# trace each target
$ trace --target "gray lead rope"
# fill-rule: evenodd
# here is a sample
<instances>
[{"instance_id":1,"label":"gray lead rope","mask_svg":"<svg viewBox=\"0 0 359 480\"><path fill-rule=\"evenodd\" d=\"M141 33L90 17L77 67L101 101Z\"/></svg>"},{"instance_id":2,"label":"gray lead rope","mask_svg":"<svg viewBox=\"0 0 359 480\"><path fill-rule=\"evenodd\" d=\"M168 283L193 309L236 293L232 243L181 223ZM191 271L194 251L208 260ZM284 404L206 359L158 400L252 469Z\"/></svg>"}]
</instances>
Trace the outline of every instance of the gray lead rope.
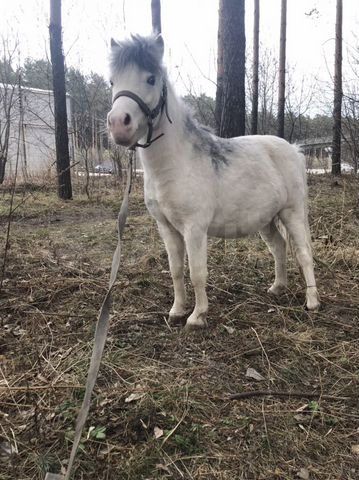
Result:
<instances>
[{"instance_id":1,"label":"gray lead rope","mask_svg":"<svg viewBox=\"0 0 359 480\"><path fill-rule=\"evenodd\" d=\"M110 277L109 286L102 304L97 322L94 340L93 350L87 377L85 394L81 408L78 414L74 439L70 457L65 475L49 473L46 474L45 480L69 480L71 472L84 426L88 415L92 394L96 381L105 344L109 327L110 311L112 301L111 294L117 275L120 263L121 245L121 240L127 217L128 211L128 202L131 189L132 179L132 157L133 153L131 153L128 169L126 189L118 217L118 241L116 249L113 256Z\"/></svg>"}]
</instances>

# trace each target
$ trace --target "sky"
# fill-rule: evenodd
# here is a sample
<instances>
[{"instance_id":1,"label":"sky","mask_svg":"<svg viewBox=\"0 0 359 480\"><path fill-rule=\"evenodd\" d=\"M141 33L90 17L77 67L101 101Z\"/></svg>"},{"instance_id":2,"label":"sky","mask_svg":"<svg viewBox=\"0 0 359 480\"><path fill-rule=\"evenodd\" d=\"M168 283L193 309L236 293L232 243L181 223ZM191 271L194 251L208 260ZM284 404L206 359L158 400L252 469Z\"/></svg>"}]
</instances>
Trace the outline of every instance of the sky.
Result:
<instances>
[{"instance_id":1,"label":"sky","mask_svg":"<svg viewBox=\"0 0 359 480\"><path fill-rule=\"evenodd\" d=\"M189 90L195 94L205 93L214 97L216 76L216 53L218 18L218 0L162 0L162 27L166 48L165 59L170 76L179 94L185 94ZM149 34L151 29L150 0L63 0L64 50L67 64L81 69L86 72L94 71L108 77L107 62L110 37L118 39L124 38L131 33ZM329 82L333 70L335 15L335 0L288 0L287 15L287 60L295 73L297 79L314 77L321 83ZM7 38L19 38L21 55L20 62L26 57L42 58L48 55L49 0L0 0L0 36ZM260 39L263 46L278 55L280 12L280 0L261 0ZM348 60L355 44L359 45L359 0L343 0L344 72L350 78L351 70ZM253 0L246 0L246 26L247 48L250 54L253 24ZM307 14L314 9L313 14Z\"/></svg>"}]
</instances>

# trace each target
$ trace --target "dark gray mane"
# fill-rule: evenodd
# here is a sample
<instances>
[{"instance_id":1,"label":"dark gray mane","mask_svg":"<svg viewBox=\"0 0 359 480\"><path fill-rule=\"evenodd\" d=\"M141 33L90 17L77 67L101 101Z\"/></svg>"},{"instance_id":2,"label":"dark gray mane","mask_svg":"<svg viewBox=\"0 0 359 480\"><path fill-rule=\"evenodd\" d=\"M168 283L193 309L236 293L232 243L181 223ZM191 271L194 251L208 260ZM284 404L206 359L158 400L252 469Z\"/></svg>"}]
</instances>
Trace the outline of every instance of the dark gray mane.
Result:
<instances>
[{"instance_id":1,"label":"dark gray mane","mask_svg":"<svg viewBox=\"0 0 359 480\"><path fill-rule=\"evenodd\" d=\"M130 39L119 42L112 41L112 47L110 57L110 67L112 72L117 73L119 72L131 64L135 64L142 70L155 74L161 73L163 69L162 64L162 52L160 47L156 41L156 36L143 37L138 35L132 35Z\"/></svg>"},{"instance_id":2,"label":"dark gray mane","mask_svg":"<svg viewBox=\"0 0 359 480\"><path fill-rule=\"evenodd\" d=\"M217 170L224 165L228 165L229 161L228 156L233 151L231 143L229 139L221 138L214 135L212 129L199 123L195 118L194 119L189 111L185 119L185 127L192 140L193 146L198 152L204 151L211 158L213 166Z\"/></svg>"}]
</instances>

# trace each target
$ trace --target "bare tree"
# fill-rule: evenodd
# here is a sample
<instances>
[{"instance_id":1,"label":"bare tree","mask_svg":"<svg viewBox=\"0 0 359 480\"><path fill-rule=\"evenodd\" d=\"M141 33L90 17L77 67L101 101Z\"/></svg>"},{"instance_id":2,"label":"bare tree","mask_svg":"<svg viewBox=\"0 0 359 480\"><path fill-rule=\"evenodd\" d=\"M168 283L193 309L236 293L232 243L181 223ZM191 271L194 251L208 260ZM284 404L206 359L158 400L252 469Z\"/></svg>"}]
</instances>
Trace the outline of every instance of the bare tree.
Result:
<instances>
[{"instance_id":1,"label":"bare tree","mask_svg":"<svg viewBox=\"0 0 359 480\"><path fill-rule=\"evenodd\" d=\"M344 79L343 97L342 136L344 141L349 152L350 160L356 173L358 172L359 154L359 71L358 67L359 63L359 38L356 36L356 45L353 49L353 51L349 58L349 62L351 75L349 76L349 71L347 74L350 78Z\"/></svg>"},{"instance_id":2,"label":"bare tree","mask_svg":"<svg viewBox=\"0 0 359 480\"><path fill-rule=\"evenodd\" d=\"M216 111L217 131L220 136L227 137L232 137L245 134L245 24L245 4L244 0L220 0L218 35L217 81L216 106Z\"/></svg>"},{"instance_id":3,"label":"bare tree","mask_svg":"<svg viewBox=\"0 0 359 480\"><path fill-rule=\"evenodd\" d=\"M260 0L254 0L254 17L253 40L253 55L252 78L252 99L251 122L251 134L257 134L258 128L258 100L259 78L259 32L260 10Z\"/></svg>"},{"instance_id":4,"label":"bare tree","mask_svg":"<svg viewBox=\"0 0 359 480\"><path fill-rule=\"evenodd\" d=\"M334 97L333 120L334 120L333 127L333 139L332 162L332 175L341 175L341 135L342 126L341 121L342 99L343 95L342 88L342 21L343 7L342 0L337 0L336 5L336 17L335 40L335 63L334 86Z\"/></svg>"},{"instance_id":5,"label":"bare tree","mask_svg":"<svg viewBox=\"0 0 359 480\"><path fill-rule=\"evenodd\" d=\"M18 98L17 92L19 83L19 73L17 69L14 69L14 58L17 53L18 43L11 47L9 43L5 38L2 38L2 56L0 60L0 184L4 183L6 166L8 160L10 143L11 129L14 118L17 114Z\"/></svg>"},{"instance_id":6,"label":"bare tree","mask_svg":"<svg viewBox=\"0 0 359 480\"><path fill-rule=\"evenodd\" d=\"M151 4L152 24L152 31L155 33L160 33L162 32L161 23L161 4L160 0L151 0Z\"/></svg>"},{"instance_id":7,"label":"bare tree","mask_svg":"<svg viewBox=\"0 0 359 480\"><path fill-rule=\"evenodd\" d=\"M261 53L261 59L259 63L258 106L258 118L257 129L259 134L270 134L274 135L276 133L277 125L276 121L277 107L276 99L278 76L278 59L275 53L271 50L261 45L260 47ZM252 78L252 72L249 72L248 85L248 90L252 95L252 89L253 85Z\"/></svg>"},{"instance_id":8,"label":"bare tree","mask_svg":"<svg viewBox=\"0 0 359 480\"><path fill-rule=\"evenodd\" d=\"M349 153L350 163L353 165L354 173L358 173L359 152L359 95L356 93L356 98L354 97L355 93L352 93L353 96L348 97L346 96L343 103L342 132L343 139L346 145L347 150Z\"/></svg>"},{"instance_id":9,"label":"bare tree","mask_svg":"<svg viewBox=\"0 0 359 480\"><path fill-rule=\"evenodd\" d=\"M285 127L286 137L289 142L297 141L302 139L307 136L305 130L306 125L303 125L303 120L305 116L309 111L313 103L315 86L314 81L310 82L305 76L302 77L300 85L295 80L295 69L287 67L287 90L285 106L286 106L285 123Z\"/></svg>"},{"instance_id":10,"label":"bare tree","mask_svg":"<svg viewBox=\"0 0 359 480\"><path fill-rule=\"evenodd\" d=\"M72 192L70 166L69 145L67 122L66 93L65 84L64 59L62 47L61 5L61 0L50 0L50 23L49 27L50 37L50 49L52 66L54 99L55 127L56 153L56 159L58 182L58 194L61 199L72 199Z\"/></svg>"},{"instance_id":11,"label":"bare tree","mask_svg":"<svg viewBox=\"0 0 359 480\"><path fill-rule=\"evenodd\" d=\"M285 98L285 76L286 54L286 29L287 7L287 0L281 0L281 13L280 36L280 43L279 66L279 75L278 98L278 120L277 136L284 138L284 120Z\"/></svg>"}]
</instances>

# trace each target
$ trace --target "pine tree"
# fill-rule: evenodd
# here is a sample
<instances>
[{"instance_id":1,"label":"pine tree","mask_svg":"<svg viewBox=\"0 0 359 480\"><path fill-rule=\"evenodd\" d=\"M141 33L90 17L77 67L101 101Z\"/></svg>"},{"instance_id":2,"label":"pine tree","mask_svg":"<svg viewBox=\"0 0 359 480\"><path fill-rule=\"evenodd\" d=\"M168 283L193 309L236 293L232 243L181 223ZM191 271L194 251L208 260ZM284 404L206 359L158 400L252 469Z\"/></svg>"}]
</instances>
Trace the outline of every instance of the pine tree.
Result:
<instances>
[{"instance_id":1,"label":"pine tree","mask_svg":"<svg viewBox=\"0 0 359 480\"><path fill-rule=\"evenodd\" d=\"M254 18L253 41L253 57L252 80L252 100L251 123L251 134L257 134L258 128L258 97L259 75L259 31L260 9L260 4L259 0L254 0Z\"/></svg>"},{"instance_id":2,"label":"pine tree","mask_svg":"<svg viewBox=\"0 0 359 480\"><path fill-rule=\"evenodd\" d=\"M61 5L61 0L50 0L50 23L49 27L50 39L50 48L52 67L54 102L55 126L56 159L58 182L58 194L61 199L72 199L72 192L70 166L69 147L67 120L66 95L65 83L64 60L62 45Z\"/></svg>"},{"instance_id":3,"label":"pine tree","mask_svg":"<svg viewBox=\"0 0 359 480\"><path fill-rule=\"evenodd\" d=\"M343 7L342 0L337 0L336 5L336 20L335 43L335 65L334 88L333 129L332 166L332 175L341 175L341 139L342 119L341 115L342 105L342 29L342 21Z\"/></svg>"},{"instance_id":4,"label":"pine tree","mask_svg":"<svg viewBox=\"0 0 359 480\"><path fill-rule=\"evenodd\" d=\"M281 14L280 37L280 43L279 66L279 77L278 100L278 115L277 122L278 120L277 136L284 138L284 122L285 114L284 116L285 104L285 82L286 74L285 76L286 53L286 28L287 6L287 0L281 0Z\"/></svg>"},{"instance_id":5,"label":"pine tree","mask_svg":"<svg viewBox=\"0 0 359 480\"><path fill-rule=\"evenodd\" d=\"M161 4L160 0L151 0L152 27L152 31L155 33L161 33L162 30L161 25Z\"/></svg>"},{"instance_id":6,"label":"pine tree","mask_svg":"<svg viewBox=\"0 0 359 480\"><path fill-rule=\"evenodd\" d=\"M233 137L245 134L245 45L246 41L245 36L245 4L244 0L220 0L218 35L217 82L216 109L217 133L223 137Z\"/></svg>"}]
</instances>

